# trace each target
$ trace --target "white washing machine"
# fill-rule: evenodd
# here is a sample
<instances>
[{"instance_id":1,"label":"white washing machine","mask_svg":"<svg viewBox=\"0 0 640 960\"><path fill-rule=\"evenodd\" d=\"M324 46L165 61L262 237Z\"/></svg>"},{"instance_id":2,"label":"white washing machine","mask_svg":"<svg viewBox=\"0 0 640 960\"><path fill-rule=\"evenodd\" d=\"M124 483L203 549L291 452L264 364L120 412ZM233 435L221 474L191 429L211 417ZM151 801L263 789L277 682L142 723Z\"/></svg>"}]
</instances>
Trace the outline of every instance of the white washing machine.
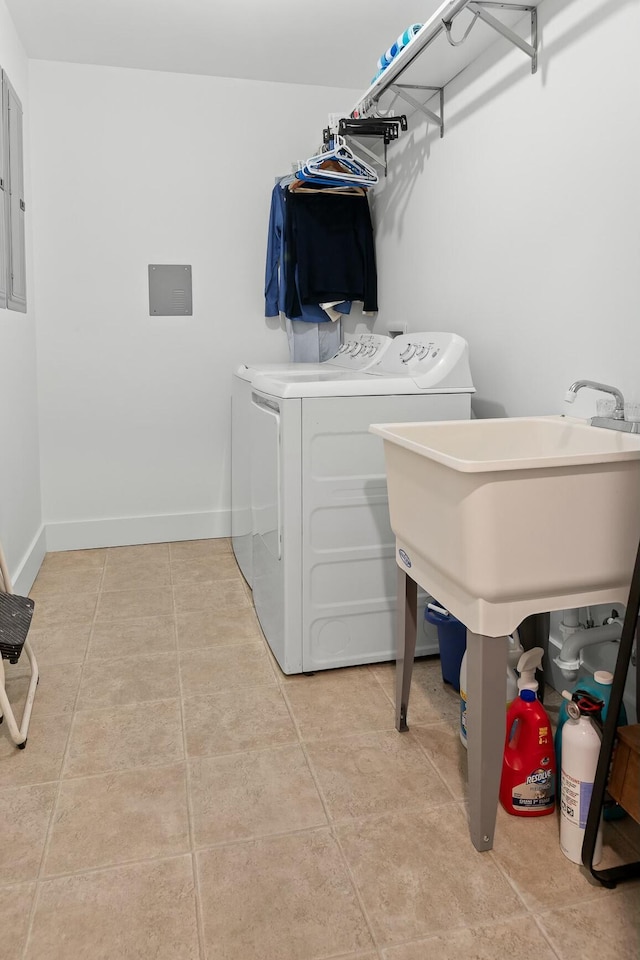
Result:
<instances>
[{"instance_id":1,"label":"white washing machine","mask_svg":"<svg viewBox=\"0 0 640 960\"><path fill-rule=\"evenodd\" d=\"M395 541L389 522L385 470L382 441L368 432L370 423L469 418L472 386L466 341L452 333L417 333L395 338L367 370L328 369L290 373L256 372L251 383L250 432L253 600L264 634L284 673L291 674L393 659L395 655L395 606L396 584ZM438 652L434 638L425 640L419 630L417 654Z\"/></svg>"},{"instance_id":2,"label":"white washing machine","mask_svg":"<svg viewBox=\"0 0 640 960\"><path fill-rule=\"evenodd\" d=\"M252 542L253 532L250 472L251 464L250 421L251 399L251 384L257 374L283 375L307 378L312 375L321 378L329 371L345 371L360 372L368 369L381 358L392 341L389 336L361 333L346 336L334 359L318 363L289 362L265 364L241 364L233 377L232 400L231 481L232 492L231 515L232 546L239 566L248 584L252 586Z\"/></svg>"}]
</instances>

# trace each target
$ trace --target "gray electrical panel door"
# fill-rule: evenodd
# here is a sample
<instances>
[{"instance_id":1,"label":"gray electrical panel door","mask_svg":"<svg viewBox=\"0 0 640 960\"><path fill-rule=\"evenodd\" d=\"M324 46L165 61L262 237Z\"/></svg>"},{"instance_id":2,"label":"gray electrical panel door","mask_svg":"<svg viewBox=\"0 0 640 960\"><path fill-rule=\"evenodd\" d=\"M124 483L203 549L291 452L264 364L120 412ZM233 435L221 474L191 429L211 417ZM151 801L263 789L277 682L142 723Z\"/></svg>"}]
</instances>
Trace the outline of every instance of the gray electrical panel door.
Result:
<instances>
[{"instance_id":1,"label":"gray electrical panel door","mask_svg":"<svg viewBox=\"0 0 640 960\"><path fill-rule=\"evenodd\" d=\"M24 182L23 171L23 114L21 104L14 90L4 74L3 76L3 92L7 121L9 154L8 171L8 184L10 199L9 226L9 260L7 304L10 309L26 312L25 220Z\"/></svg>"},{"instance_id":2,"label":"gray electrical panel door","mask_svg":"<svg viewBox=\"0 0 640 960\"><path fill-rule=\"evenodd\" d=\"M0 110L1 117L0 124L0 308L7 307L7 253L9 244L8 229L8 221L6 211L6 205L8 201L8 137L6 127L6 114L5 110ZM4 103L4 72L0 70L0 76L3 80L0 84Z\"/></svg>"},{"instance_id":3,"label":"gray electrical panel door","mask_svg":"<svg viewBox=\"0 0 640 960\"><path fill-rule=\"evenodd\" d=\"M150 264L148 268L149 280L149 315L154 316L179 316L192 315L192 272L191 265L180 265Z\"/></svg>"}]
</instances>

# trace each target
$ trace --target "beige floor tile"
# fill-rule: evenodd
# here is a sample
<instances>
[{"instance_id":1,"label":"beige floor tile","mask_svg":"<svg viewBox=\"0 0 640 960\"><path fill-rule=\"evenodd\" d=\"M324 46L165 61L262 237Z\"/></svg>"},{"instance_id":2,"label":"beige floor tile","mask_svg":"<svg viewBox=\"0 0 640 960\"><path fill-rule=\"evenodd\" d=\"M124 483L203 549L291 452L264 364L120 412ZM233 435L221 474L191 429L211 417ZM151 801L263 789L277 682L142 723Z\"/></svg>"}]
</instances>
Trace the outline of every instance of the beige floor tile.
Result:
<instances>
[{"instance_id":1,"label":"beige floor tile","mask_svg":"<svg viewBox=\"0 0 640 960\"><path fill-rule=\"evenodd\" d=\"M361 952L346 955L342 954L340 956L337 960L379 960L379 956L377 952L372 951L368 951L363 953Z\"/></svg>"},{"instance_id":2,"label":"beige floor tile","mask_svg":"<svg viewBox=\"0 0 640 960\"><path fill-rule=\"evenodd\" d=\"M190 560L231 553L231 543L229 539L225 538L218 538L216 539L210 539L175 542L169 544L170 561Z\"/></svg>"},{"instance_id":3,"label":"beige floor tile","mask_svg":"<svg viewBox=\"0 0 640 960\"><path fill-rule=\"evenodd\" d=\"M206 946L208 960L313 960L361 951L371 946L371 940L338 849L328 830L319 830L312 833L265 839L204 851L198 855L198 862Z\"/></svg>"},{"instance_id":4,"label":"beige floor tile","mask_svg":"<svg viewBox=\"0 0 640 960\"><path fill-rule=\"evenodd\" d=\"M262 633L255 613L249 607L225 612L203 610L190 613L178 613L177 618L178 649L186 650L246 642L246 640L262 640Z\"/></svg>"},{"instance_id":5,"label":"beige floor tile","mask_svg":"<svg viewBox=\"0 0 640 960\"><path fill-rule=\"evenodd\" d=\"M441 936L389 949L383 952L384 960L458 960L462 957L474 958L472 960L498 960L503 957L512 960L530 960L534 957L538 960L556 960L555 955L532 918L525 917L505 922L453 931Z\"/></svg>"},{"instance_id":6,"label":"beige floor tile","mask_svg":"<svg viewBox=\"0 0 640 960\"><path fill-rule=\"evenodd\" d=\"M68 623L87 623L93 620L98 596L96 593L76 594L54 594L41 598L36 601L32 624L33 628L38 630L47 629L52 626L66 625Z\"/></svg>"},{"instance_id":7,"label":"beige floor tile","mask_svg":"<svg viewBox=\"0 0 640 960\"><path fill-rule=\"evenodd\" d=\"M589 876L585 870L569 861L562 852L559 843L559 818L557 811L552 815L528 819L510 816L500 807L498 812L493 855L511 879L528 908L535 912L605 895L607 890ZM602 868L633 860L633 851L617 831L605 824ZM544 851L544 856L522 857L523 848L530 851Z\"/></svg>"},{"instance_id":8,"label":"beige floor tile","mask_svg":"<svg viewBox=\"0 0 640 960\"><path fill-rule=\"evenodd\" d=\"M413 724L429 724L460 717L459 695L450 685L443 683L439 659L416 660L413 672L408 711L409 727ZM371 667L372 671L380 682L391 701L395 704L395 664L387 664Z\"/></svg>"},{"instance_id":9,"label":"beige floor tile","mask_svg":"<svg viewBox=\"0 0 640 960\"><path fill-rule=\"evenodd\" d=\"M229 554L222 554L185 560L176 560L172 562L171 567L172 580L176 584L182 583L193 584L225 580L232 580L241 576L235 558Z\"/></svg>"},{"instance_id":10,"label":"beige floor tile","mask_svg":"<svg viewBox=\"0 0 640 960\"><path fill-rule=\"evenodd\" d=\"M476 852L470 842L467 821L461 805L452 803L431 809L340 825L335 828L349 863L379 944L390 946L399 942L440 934L477 923L505 919L524 912L523 905L489 856Z\"/></svg>"},{"instance_id":11,"label":"beige floor tile","mask_svg":"<svg viewBox=\"0 0 640 960\"><path fill-rule=\"evenodd\" d=\"M90 634L91 626L90 622L62 624L43 629L32 629L29 633L29 638L38 662L39 667L52 663L58 664L63 663L82 662L86 654Z\"/></svg>"},{"instance_id":12,"label":"beige floor tile","mask_svg":"<svg viewBox=\"0 0 640 960\"><path fill-rule=\"evenodd\" d=\"M0 730L0 902L0 960L22 960L32 897L38 900L27 960L165 960L196 960L198 950L185 787L191 782L192 827L203 868L203 912L210 960L452 960L452 956L552 960L554 945L560 960L638 960L639 884L606 891L560 854L556 818L515 819L500 811L494 852L479 855L470 844L466 819L466 753L458 742L458 695L442 682L438 659L416 661L409 711L410 733L400 737L394 729L395 666L386 664L317 673L315 677L284 677L263 640L248 586L239 574L228 538L48 554L36 582L36 617L30 635L42 672L26 751L18 751L0 725ZM639 858L640 827L629 820L606 824L604 866ZM11 698L24 696L29 665L24 655L16 666L5 664ZM352 889L354 879L382 946L373 948ZM183 694L188 760L184 758L179 694ZM266 678L264 658L276 680L236 687L235 682ZM95 597L100 596L101 615L124 617L93 623ZM37 894L34 878L44 856L44 875ZM72 727L71 709L77 690L81 697ZM58 785L67 746L70 754L62 783ZM290 708L306 741L302 749ZM335 823L328 830L322 799Z\"/></svg>"},{"instance_id":13,"label":"beige floor tile","mask_svg":"<svg viewBox=\"0 0 640 960\"><path fill-rule=\"evenodd\" d=\"M213 696L202 696L184 699L184 709L187 750L189 756L213 756L297 742L297 735L282 695L277 687L264 686L256 688L246 687L220 692Z\"/></svg>"},{"instance_id":14,"label":"beige floor tile","mask_svg":"<svg viewBox=\"0 0 640 960\"><path fill-rule=\"evenodd\" d=\"M78 710L91 709L157 700L177 698L180 694L177 658L174 653L108 660L92 660L84 665L79 694Z\"/></svg>"},{"instance_id":15,"label":"beige floor tile","mask_svg":"<svg viewBox=\"0 0 640 960\"><path fill-rule=\"evenodd\" d=\"M638 885L618 889L607 896L596 901L554 910L538 917L538 921L549 937L560 960L636 960L640 954L640 898Z\"/></svg>"},{"instance_id":16,"label":"beige floor tile","mask_svg":"<svg viewBox=\"0 0 640 960\"><path fill-rule=\"evenodd\" d=\"M304 739L332 738L371 730L394 729L394 715L393 708L380 687L368 670L363 671L352 668L346 668L341 670L328 671L286 682L283 688Z\"/></svg>"},{"instance_id":17,"label":"beige floor tile","mask_svg":"<svg viewBox=\"0 0 640 960\"><path fill-rule=\"evenodd\" d=\"M161 587L166 590L171 582L170 567L168 559L164 560L134 560L127 562L119 561L115 563L107 561L102 585L102 589L107 592L134 590Z\"/></svg>"},{"instance_id":18,"label":"beige floor tile","mask_svg":"<svg viewBox=\"0 0 640 960\"><path fill-rule=\"evenodd\" d=\"M58 594L97 593L101 584L103 573L103 566L90 567L72 566L68 567L42 569L38 574L30 594L36 601Z\"/></svg>"},{"instance_id":19,"label":"beige floor tile","mask_svg":"<svg viewBox=\"0 0 640 960\"><path fill-rule=\"evenodd\" d=\"M75 568L82 570L100 568L104 566L107 555L107 549L84 549L80 550L53 552L47 553L42 564L41 571L46 572L63 569L68 570Z\"/></svg>"},{"instance_id":20,"label":"beige floor tile","mask_svg":"<svg viewBox=\"0 0 640 960\"><path fill-rule=\"evenodd\" d=\"M182 652L179 657L183 696L209 695L233 687L250 686L275 685L276 680L263 643L259 642Z\"/></svg>"},{"instance_id":21,"label":"beige floor tile","mask_svg":"<svg viewBox=\"0 0 640 960\"><path fill-rule=\"evenodd\" d=\"M4 884L37 879L50 819L58 787L57 783L44 783L0 790L0 823L2 827L0 834L0 878Z\"/></svg>"},{"instance_id":22,"label":"beige floor tile","mask_svg":"<svg viewBox=\"0 0 640 960\"><path fill-rule=\"evenodd\" d=\"M132 864L94 873L82 874L45 881L40 888L26 960L70 960L75 957L97 960L198 960L199 954L191 857L186 856L169 860Z\"/></svg>"},{"instance_id":23,"label":"beige floor tile","mask_svg":"<svg viewBox=\"0 0 640 960\"><path fill-rule=\"evenodd\" d=\"M467 752L460 741L459 732L459 723L455 720L422 727L412 724L410 733L425 751L427 755L444 780L455 799L465 799L468 793L467 784Z\"/></svg>"},{"instance_id":24,"label":"beige floor tile","mask_svg":"<svg viewBox=\"0 0 640 960\"><path fill-rule=\"evenodd\" d=\"M82 668L82 663L72 663L54 664L50 663L39 666L39 681L36 691L33 707L33 716L42 717L73 713L79 685ZM14 680L8 680L6 684L7 695L17 717L22 715L30 681L28 675Z\"/></svg>"},{"instance_id":25,"label":"beige floor tile","mask_svg":"<svg viewBox=\"0 0 640 960\"><path fill-rule=\"evenodd\" d=\"M301 748L297 744L263 751L190 761L190 781L196 846L205 846L226 841L257 837L326 825L326 819L318 793Z\"/></svg>"},{"instance_id":26,"label":"beige floor tile","mask_svg":"<svg viewBox=\"0 0 640 960\"><path fill-rule=\"evenodd\" d=\"M185 767L182 763L169 766L137 769L95 777L62 782L44 865L44 875L48 876L117 864L132 860L167 857L189 851L189 837Z\"/></svg>"},{"instance_id":27,"label":"beige floor tile","mask_svg":"<svg viewBox=\"0 0 640 960\"><path fill-rule=\"evenodd\" d=\"M142 544L126 546L111 547L107 549L106 565L113 568L119 564L129 565L136 562L144 563L148 562L161 561L166 562L169 558L169 544L165 543L153 543L151 544Z\"/></svg>"},{"instance_id":28,"label":"beige floor tile","mask_svg":"<svg viewBox=\"0 0 640 960\"><path fill-rule=\"evenodd\" d=\"M88 660L99 659L107 659L174 652L176 647L174 619L168 615L167 617L151 617L146 619L96 624L93 631L87 655Z\"/></svg>"},{"instance_id":29,"label":"beige floor tile","mask_svg":"<svg viewBox=\"0 0 640 960\"><path fill-rule=\"evenodd\" d=\"M240 580L236 578L201 584L181 584L174 585L173 590L176 612L180 613L201 610L210 610L218 612L225 612L250 607L250 601Z\"/></svg>"},{"instance_id":30,"label":"beige floor tile","mask_svg":"<svg viewBox=\"0 0 640 960\"><path fill-rule=\"evenodd\" d=\"M306 747L333 821L362 817L416 807L451 801L451 797L436 772L414 741L394 730L389 732L375 732L342 739L310 742Z\"/></svg>"},{"instance_id":31,"label":"beige floor tile","mask_svg":"<svg viewBox=\"0 0 640 960\"><path fill-rule=\"evenodd\" d=\"M35 883L24 883L12 886L0 887L0 915L2 919L2 934L0 938L0 960L15 960L21 956L26 939L30 912L35 890Z\"/></svg>"},{"instance_id":32,"label":"beige floor tile","mask_svg":"<svg viewBox=\"0 0 640 960\"><path fill-rule=\"evenodd\" d=\"M0 728L0 782L3 786L44 782L59 779L72 718L69 714L56 717L39 717L33 714L29 727L27 745L24 750L18 750L9 737L4 724Z\"/></svg>"},{"instance_id":33,"label":"beige floor tile","mask_svg":"<svg viewBox=\"0 0 640 960\"><path fill-rule=\"evenodd\" d=\"M173 607L171 593L169 588L155 588L146 587L136 590L125 590L101 593L99 599L96 615L96 624L103 624L107 622L141 619L158 616L169 616L173 614Z\"/></svg>"},{"instance_id":34,"label":"beige floor tile","mask_svg":"<svg viewBox=\"0 0 640 960\"><path fill-rule=\"evenodd\" d=\"M64 771L64 777L79 777L137 767L171 763L183 759L183 747L180 708L177 699L121 706L116 713L112 708L93 711L80 711L75 714Z\"/></svg>"},{"instance_id":35,"label":"beige floor tile","mask_svg":"<svg viewBox=\"0 0 640 960\"><path fill-rule=\"evenodd\" d=\"M265 649L273 670L274 674L278 683L285 683L292 678L284 674L273 653L267 642L263 639Z\"/></svg>"},{"instance_id":36,"label":"beige floor tile","mask_svg":"<svg viewBox=\"0 0 640 960\"><path fill-rule=\"evenodd\" d=\"M5 682L6 686L10 682L14 680L31 676L31 671L29 661L26 653L23 647L23 652L17 664L10 663L8 660L3 660ZM28 635L30 639L31 634Z\"/></svg>"}]
</instances>

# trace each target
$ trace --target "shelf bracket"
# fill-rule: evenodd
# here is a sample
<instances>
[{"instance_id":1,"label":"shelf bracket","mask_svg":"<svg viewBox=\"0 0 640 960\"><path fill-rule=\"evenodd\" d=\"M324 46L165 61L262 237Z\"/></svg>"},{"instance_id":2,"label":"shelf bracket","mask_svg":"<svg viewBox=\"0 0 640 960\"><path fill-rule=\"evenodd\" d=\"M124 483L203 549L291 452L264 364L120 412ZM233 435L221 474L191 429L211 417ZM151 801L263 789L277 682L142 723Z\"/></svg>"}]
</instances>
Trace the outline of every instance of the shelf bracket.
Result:
<instances>
[{"instance_id":1,"label":"shelf bracket","mask_svg":"<svg viewBox=\"0 0 640 960\"><path fill-rule=\"evenodd\" d=\"M467 9L474 14L474 19L462 40L466 39L466 37L478 18L500 34L524 52L531 60L531 73L535 74L537 70L537 52L538 48L537 21L537 7L510 3L492 2L488 0L470 0ZM518 11L530 14L531 29L531 42L529 43L523 39L489 12L491 8ZM443 21L449 40L450 38L451 21L447 22Z\"/></svg>"},{"instance_id":2,"label":"shelf bracket","mask_svg":"<svg viewBox=\"0 0 640 960\"><path fill-rule=\"evenodd\" d=\"M357 147L359 151L367 155L372 161L383 169L385 178L387 175L387 146L385 142L384 147L384 158L382 159L358 139L348 133L346 135L351 143Z\"/></svg>"},{"instance_id":3,"label":"shelf bracket","mask_svg":"<svg viewBox=\"0 0 640 960\"><path fill-rule=\"evenodd\" d=\"M414 84L401 84L393 83L388 89L392 90L397 96L403 99L408 103L421 112L432 122L438 126L440 130L440 137L444 137L444 87L430 86ZM427 107L408 92L410 90L421 90L433 92L439 94L439 98L440 114L439 115Z\"/></svg>"}]
</instances>

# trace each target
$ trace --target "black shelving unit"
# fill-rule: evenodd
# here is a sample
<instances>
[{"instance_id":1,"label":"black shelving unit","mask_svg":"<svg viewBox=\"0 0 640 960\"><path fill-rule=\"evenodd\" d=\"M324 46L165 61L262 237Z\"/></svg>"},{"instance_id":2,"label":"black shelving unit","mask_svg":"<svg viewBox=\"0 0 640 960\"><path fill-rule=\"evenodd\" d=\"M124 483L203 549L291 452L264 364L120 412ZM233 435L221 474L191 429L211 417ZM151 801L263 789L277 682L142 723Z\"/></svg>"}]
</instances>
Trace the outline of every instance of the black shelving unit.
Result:
<instances>
[{"instance_id":1,"label":"black shelving unit","mask_svg":"<svg viewBox=\"0 0 640 960\"><path fill-rule=\"evenodd\" d=\"M582 849L582 862L594 878L607 888L613 888L620 882L640 877L640 860L599 871L593 866L593 859L609 773L616 737L617 723L632 654L634 639L636 635L640 610L640 544L635 563L612 686L606 721L603 726L602 740ZM640 688L640 673L636 656L636 709L638 709Z\"/></svg>"}]
</instances>

